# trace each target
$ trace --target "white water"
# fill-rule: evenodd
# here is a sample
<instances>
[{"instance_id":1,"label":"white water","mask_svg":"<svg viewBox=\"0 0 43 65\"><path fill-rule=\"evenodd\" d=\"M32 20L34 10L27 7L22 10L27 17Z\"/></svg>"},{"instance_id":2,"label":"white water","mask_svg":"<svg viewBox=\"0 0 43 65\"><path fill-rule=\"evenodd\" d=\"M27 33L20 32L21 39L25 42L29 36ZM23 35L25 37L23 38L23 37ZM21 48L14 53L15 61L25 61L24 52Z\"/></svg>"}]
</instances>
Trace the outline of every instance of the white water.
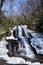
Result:
<instances>
[{"instance_id":1,"label":"white water","mask_svg":"<svg viewBox=\"0 0 43 65\"><path fill-rule=\"evenodd\" d=\"M26 40L23 36L21 39L22 43L25 47L24 49L22 46L22 50L23 50L27 53L25 54L24 52L24 55L30 58L34 58L35 57L34 53L31 48L32 47L28 44L28 40L27 42ZM21 48L18 49L21 50ZM22 55L22 54L21 53L21 55Z\"/></svg>"},{"instance_id":2,"label":"white water","mask_svg":"<svg viewBox=\"0 0 43 65\"><path fill-rule=\"evenodd\" d=\"M19 30L18 35L18 37L21 38L22 36L22 30L21 26L18 26L18 32Z\"/></svg>"},{"instance_id":3,"label":"white water","mask_svg":"<svg viewBox=\"0 0 43 65\"><path fill-rule=\"evenodd\" d=\"M12 64L19 64L17 63L21 64L25 64L26 63L30 65L43 65L43 64L38 63L36 62L37 63L32 63L28 61L26 62L23 58L17 57L10 57L7 55L8 49L6 49L7 41L6 43L5 39L2 39L0 42L0 56L2 59L3 57L5 61L6 59L7 63ZM26 41L25 37L22 36L22 30L20 26L18 26L19 30L19 34L18 35L21 39L22 43L24 44L25 48L20 48L26 51L26 56L32 58L34 58L35 55L34 54L29 44L28 45L28 41ZM14 38L12 32L13 34L13 30L9 30L11 31L11 36L6 38L9 39L16 39ZM33 32L34 31L28 30L28 32L30 31L30 33L34 35L34 38L35 36ZM28 28L25 26L25 27L24 29L27 31L27 29L26 30L25 28ZM43 45L42 48L43 50ZM35 41L37 41L36 39ZM38 42L39 44L39 41Z\"/></svg>"},{"instance_id":4,"label":"white water","mask_svg":"<svg viewBox=\"0 0 43 65\"><path fill-rule=\"evenodd\" d=\"M7 55L8 49L6 47L7 43L4 38L0 41L0 58L2 58L8 62L6 63L14 64L21 63L25 63L25 60L19 57L10 57Z\"/></svg>"},{"instance_id":5,"label":"white water","mask_svg":"<svg viewBox=\"0 0 43 65\"><path fill-rule=\"evenodd\" d=\"M6 48L6 44L8 43L5 41L5 39L2 40L0 41L0 49L2 53L0 53L1 55L0 55L0 58L3 58L4 60L6 60L6 63L8 63L8 64L28 64L28 65L43 65L43 64L41 64L38 62L31 63L30 61L25 61L23 58L20 58L20 57L10 57L7 55L7 53L8 52ZM1 49L6 49L6 51ZM5 52L3 53L3 52ZM2 42L3 41L3 42ZM27 46L27 45L26 45ZM6 51L7 51L7 52Z\"/></svg>"},{"instance_id":6,"label":"white water","mask_svg":"<svg viewBox=\"0 0 43 65\"><path fill-rule=\"evenodd\" d=\"M25 38L24 40L23 38L25 47L26 55L27 57L34 58L34 54L32 50L31 49L30 45L25 41Z\"/></svg>"},{"instance_id":7,"label":"white water","mask_svg":"<svg viewBox=\"0 0 43 65\"><path fill-rule=\"evenodd\" d=\"M36 50L37 54L42 54L43 56L43 35L39 34L40 33L35 33L35 32L26 28L25 29L23 25L22 28L24 29L26 36L28 31L29 32L30 32L33 37L31 40L31 44ZM41 48L37 48L37 46L39 47ZM28 37L28 36L27 35L27 37Z\"/></svg>"},{"instance_id":8,"label":"white water","mask_svg":"<svg viewBox=\"0 0 43 65\"><path fill-rule=\"evenodd\" d=\"M34 54L32 50L31 49L30 44L29 46L28 42L25 37L22 36L22 27L24 26L18 26L19 34L18 35L20 38L22 43L25 47L24 49L22 46L22 51L23 49L26 53L26 55L25 54L24 52L24 55L28 57L33 58L34 58ZM21 47L18 49L21 50ZM26 26L23 27L28 28ZM27 34L26 30L25 33Z\"/></svg>"},{"instance_id":9,"label":"white water","mask_svg":"<svg viewBox=\"0 0 43 65\"><path fill-rule=\"evenodd\" d=\"M38 37L39 35L39 34L32 30L28 29L27 30L27 26L26 29L23 25L22 28L24 29L26 36L28 31L33 37ZM27 35L27 37L28 37L28 36Z\"/></svg>"},{"instance_id":10,"label":"white water","mask_svg":"<svg viewBox=\"0 0 43 65\"><path fill-rule=\"evenodd\" d=\"M14 30L16 30L16 25L13 29L12 31L11 29L9 29L11 33L11 36L5 38L8 40L10 39L17 40L17 38L14 38L13 34L13 30Z\"/></svg>"}]
</instances>

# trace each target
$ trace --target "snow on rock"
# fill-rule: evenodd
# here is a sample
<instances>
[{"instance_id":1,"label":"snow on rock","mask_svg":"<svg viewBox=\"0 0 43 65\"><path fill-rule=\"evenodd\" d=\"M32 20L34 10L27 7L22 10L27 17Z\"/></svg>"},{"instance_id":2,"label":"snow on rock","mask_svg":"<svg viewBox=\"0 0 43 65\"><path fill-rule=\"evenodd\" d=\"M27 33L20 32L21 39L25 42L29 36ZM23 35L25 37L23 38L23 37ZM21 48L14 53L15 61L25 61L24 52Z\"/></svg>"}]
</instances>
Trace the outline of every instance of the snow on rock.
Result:
<instances>
[{"instance_id":1,"label":"snow on rock","mask_svg":"<svg viewBox=\"0 0 43 65\"><path fill-rule=\"evenodd\" d=\"M17 38L14 38L13 34L13 30L9 29L11 33L11 36L7 37L6 36L6 40L10 40L8 39L12 40L10 39L17 40ZM16 29L16 25L15 27L12 29Z\"/></svg>"},{"instance_id":2,"label":"snow on rock","mask_svg":"<svg viewBox=\"0 0 43 65\"><path fill-rule=\"evenodd\" d=\"M19 57L12 57L8 59L7 63L12 64L20 64L25 63L25 60Z\"/></svg>"},{"instance_id":3,"label":"snow on rock","mask_svg":"<svg viewBox=\"0 0 43 65\"><path fill-rule=\"evenodd\" d=\"M12 36L6 37L6 40L13 39L13 40L17 40L17 38L15 38L11 35Z\"/></svg>"},{"instance_id":4,"label":"snow on rock","mask_svg":"<svg viewBox=\"0 0 43 65\"><path fill-rule=\"evenodd\" d=\"M33 62L35 63L28 62L28 65L43 65L43 64L41 64L38 62Z\"/></svg>"},{"instance_id":5,"label":"snow on rock","mask_svg":"<svg viewBox=\"0 0 43 65\"><path fill-rule=\"evenodd\" d=\"M13 30L16 30L17 26L15 26L14 25Z\"/></svg>"},{"instance_id":6,"label":"snow on rock","mask_svg":"<svg viewBox=\"0 0 43 65\"><path fill-rule=\"evenodd\" d=\"M30 61L25 61L23 58L19 57L10 57L7 55L2 58L5 58L3 59L7 61L5 62L8 64L23 64L34 65L43 65L43 62L42 64L39 62L33 62L33 63Z\"/></svg>"},{"instance_id":7,"label":"snow on rock","mask_svg":"<svg viewBox=\"0 0 43 65\"><path fill-rule=\"evenodd\" d=\"M34 65L43 65L43 62L42 64L39 62L33 62L33 63L30 61L25 61L23 58L19 57L8 57L7 54L4 58L5 61L6 59L6 63L9 64L23 64Z\"/></svg>"}]
</instances>

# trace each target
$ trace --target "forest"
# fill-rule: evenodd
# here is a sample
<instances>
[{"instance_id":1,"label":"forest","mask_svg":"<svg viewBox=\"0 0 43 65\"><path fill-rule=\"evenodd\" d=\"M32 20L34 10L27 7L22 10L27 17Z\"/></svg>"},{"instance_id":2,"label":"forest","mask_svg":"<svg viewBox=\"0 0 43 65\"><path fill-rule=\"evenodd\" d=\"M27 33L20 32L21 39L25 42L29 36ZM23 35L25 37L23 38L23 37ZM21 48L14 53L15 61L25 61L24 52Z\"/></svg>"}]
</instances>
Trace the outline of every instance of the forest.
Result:
<instances>
[{"instance_id":1,"label":"forest","mask_svg":"<svg viewBox=\"0 0 43 65\"><path fill-rule=\"evenodd\" d=\"M26 24L28 27L29 28L35 30L36 32L40 32L43 33L43 0L25 0L27 1L23 0L25 1L21 0L0 0L0 31L6 31L4 32L8 31L8 28L11 27L16 26L14 25L19 25L24 24L22 25Z\"/></svg>"}]
</instances>

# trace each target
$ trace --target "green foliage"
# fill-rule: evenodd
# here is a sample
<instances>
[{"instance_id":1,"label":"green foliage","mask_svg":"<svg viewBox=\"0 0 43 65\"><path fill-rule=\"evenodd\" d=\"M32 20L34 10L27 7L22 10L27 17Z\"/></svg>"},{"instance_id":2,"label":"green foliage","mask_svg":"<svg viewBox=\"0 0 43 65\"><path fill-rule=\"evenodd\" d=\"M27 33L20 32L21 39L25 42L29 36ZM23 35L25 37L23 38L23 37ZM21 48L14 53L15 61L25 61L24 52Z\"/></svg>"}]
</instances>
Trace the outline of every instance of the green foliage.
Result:
<instances>
[{"instance_id":1,"label":"green foliage","mask_svg":"<svg viewBox=\"0 0 43 65\"><path fill-rule=\"evenodd\" d=\"M41 7L40 6L38 10L37 8L34 12L33 10L32 16L30 21L32 22L29 24L31 24L31 28L37 32L39 32L43 33L43 8Z\"/></svg>"},{"instance_id":2,"label":"green foliage","mask_svg":"<svg viewBox=\"0 0 43 65\"><path fill-rule=\"evenodd\" d=\"M11 28L14 24L14 20L10 18L6 17L2 16L4 17L0 17L0 30L3 31L1 30L6 31L8 31L10 26Z\"/></svg>"},{"instance_id":3,"label":"green foliage","mask_svg":"<svg viewBox=\"0 0 43 65\"><path fill-rule=\"evenodd\" d=\"M16 21L16 25L20 25L23 24L23 20L22 16L17 16Z\"/></svg>"}]
</instances>

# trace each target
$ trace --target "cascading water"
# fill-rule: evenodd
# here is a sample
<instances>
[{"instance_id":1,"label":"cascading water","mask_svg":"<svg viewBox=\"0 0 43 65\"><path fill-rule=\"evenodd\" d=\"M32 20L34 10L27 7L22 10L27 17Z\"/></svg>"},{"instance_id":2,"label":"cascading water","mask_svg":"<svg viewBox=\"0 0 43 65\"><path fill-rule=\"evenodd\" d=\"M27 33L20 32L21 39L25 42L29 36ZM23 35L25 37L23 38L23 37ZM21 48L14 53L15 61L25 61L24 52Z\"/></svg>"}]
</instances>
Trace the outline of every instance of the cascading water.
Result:
<instances>
[{"instance_id":1,"label":"cascading water","mask_svg":"<svg viewBox=\"0 0 43 65\"><path fill-rule=\"evenodd\" d=\"M0 58L4 58L2 59L6 60L6 63L13 64L21 64L19 63L24 64L25 62L25 60L23 58L19 57L10 57L7 55L8 49L7 50L6 46L8 43L5 39L5 38L1 38L3 39L0 41ZM13 31L14 30L10 30L11 34L11 36L7 37L6 38L7 40L13 40L11 39L15 40L18 38L14 38L12 33ZM9 49L11 49L11 46L9 44ZM15 61L15 62L14 63L14 61Z\"/></svg>"},{"instance_id":2,"label":"cascading water","mask_svg":"<svg viewBox=\"0 0 43 65\"><path fill-rule=\"evenodd\" d=\"M18 37L21 38L22 36L22 27L20 26L18 26Z\"/></svg>"},{"instance_id":3,"label":"cascading water","mask_svg":"<svg viewBox=\"0 0 43 65\"><path fill-rule=\"evenodd\" d=\"M31 37L32 39L30 39L31 42L30 44L31 44L31 45L34 49L37 54L40 54L43 55L43 34L40 34L26 28L24 28L24 26L21 27L24 29L25 33L28 38L27 32L29 32L33 37ZM29 37L30 37L30 36Z\"/></svg>"},{"instance_id":4,"label":"cascading water","mask_svg":"<svg viewBox=\"0 0 43 65\"><path fill-rule=\"evenodd\" d=\"M0 42L0 58L4 58L2 59L6 60L6 63L11 64L24 64L25 62L25 60L19 57L10 57L7 55L8 49L6 47L7 43L8 44L5 39L4 37Z\"/></svg>"},{"instance_id":5,"label":"cascading water","mask_svg":"<svg viewBox=\"0 0 43 65\"><path fill-rule=\"evenodd\" d=\"M31 51L31 46L29 44L28 38L27 40L25 37L22 37L21 39L24 46L23 50L24 49L26 53L27 54L23 54L26 56L32 58L34 58L34 54L32 50Z\"/></svg>"},{"instance_id":6,"label":"cascading water","mask_svg":"<svg viewBox=\"0 0 43 65\"><path fill-rule=\"evenodd\" d=\"M6 37L6 39L11 41L11 40L14 41L14 40L18 40L20 45L18 51L21 51L22 50L23 52L19 54L29 57L29 58L35 58L35 55L33 51L31 48L30 43L37 51L36 52L38 51L39 52L39 49L37 49L37 47L42 48L40 49L41 50L41 53L40 54L43 54L43 38L41 39L38 38L39 36L38 33L34 33L35 32L27 29L27 26L26 25L24 26L21 25L21 26L16 27L16 26L13 29L9 31L11 32L11 36L8 37ZM7 55L8 49L6 47L7 44L10 44L8 43L9 41L7 41L5 39L3 39L0 41L0 57L3 58L7 61L7 63L10 63L10 64L25 63L25 60L19 57L10 57ZM23 28L25 35L23 36L22 32L23 33L22 28ZM11 45L9 45L9 49L11 49ZM28 63L29 65L33 64L30 62ZM16 31L16 34L13 33L13 30L14 32ZM28 32L29 34L31 34L31 35L29 35L27 33ZM31 35L32 35L32 38L31 38ZM35 64L34 62L33 65ZM37 62L36 65L38 64ZM18 30L17 32L16 30ZM39 40L41 41L39 42ZM31 43L30 42L31 41ZM24 53L22 54L22 53ZM40 63L39 64L40 65ZM14 34L14 35L13 35ZM37 35L38 35L38 36ZM30 39L31 39L31 40ZM30 41L29 41L30 40ZM21 46L22 45L22 46ZM13 48L13 47L12 47ZM41 50L42 49L42 50ZM14 62L15 61L15 62ZM29 63L30 63L30 64Z\"/></svg>"},{"instance_id":7,"label":"cascading water","mask_svg":"<svg viewBox=\"0 0 43 65\"><path fill-rule=\"evenodd\" d=\"M30 58L34 57L34 54L32 50L31 49L30 44L29 46L30 40L29 41L27 37L25 37L27 33L27 32L24 31L25 36L22 35L23 31L22 30L22 26L18 26L18 32L19 30L18 35L18 36L20 39L20 44L22 44L22 48L19 48L19 50L25 51L23 52L25 56L32 57ZM27 28L26 26L25 28ZM23 30L24 30L24 29L23 28ZM26 34L25 35L25 33L26 33ZM22 53L21 52L21 54L22 54Z\"/></svg>"}]
</instances>

